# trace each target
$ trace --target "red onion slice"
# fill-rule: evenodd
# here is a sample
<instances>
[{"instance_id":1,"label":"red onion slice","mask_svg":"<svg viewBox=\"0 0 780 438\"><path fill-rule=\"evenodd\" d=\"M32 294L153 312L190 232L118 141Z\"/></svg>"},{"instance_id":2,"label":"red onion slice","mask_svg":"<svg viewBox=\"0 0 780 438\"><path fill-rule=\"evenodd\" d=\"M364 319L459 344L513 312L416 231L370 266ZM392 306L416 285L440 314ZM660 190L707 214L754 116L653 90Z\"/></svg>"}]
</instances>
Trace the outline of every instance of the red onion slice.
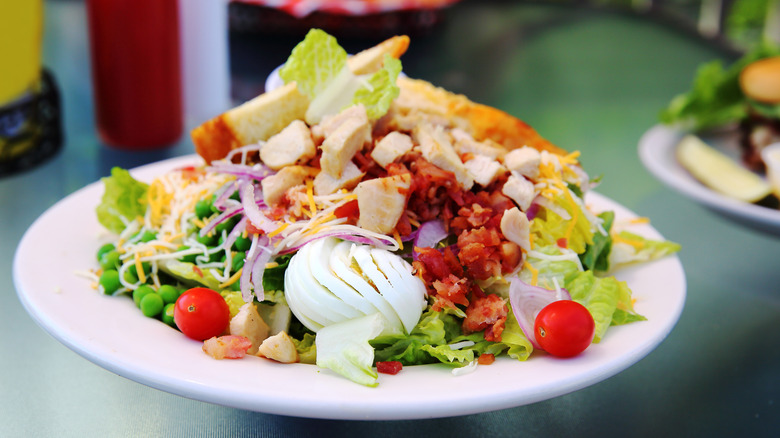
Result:
<instances>
[{"instance_id":1,"label":"red onion slice","mask_svg":"<svg viewBox=\"0 0 780 438\"><path fill-rule=\"evenodd\" d=\"M262 165L256 165L251 167L246 165L229 163L230 162L215 162L206 170L214 172L233 175L240 177L253 179L259 181L275 173L274 171Z\"/></svg>"},{"instance_id":2,"label":"red onion slice","mask_svg":"<svg viewBox=\"0 0 780 438\"><path fill-rule=\"evenodd\" d=\"M443 220L432 220L422 224L419 229L413 246L424 248L433 248L441 241L447 238L448 234L445 228Z\"/></svg>"},{"instance_id":3,"label":"red onion slice","mask_svg":"<svg viewBox=\"0 0 780 438\"><path fill-rule=\"evenodd\" d=\"M515 277L510 280L509 296L511 307L520 327L525 335L536 349L542 349L536 340L534 331L535 319L538 314L544 307L553 302L564 299L571 300L571 295L566 289L561 288L559 293L555 290L550 290L537 286L530 285L521 281L519 278Z\"/></svg>"},{"instance_id":4,"label":"red onion slice","mask_svg":"<svg viewBox=\"0 0 780 438\"><path fill-rule=\"evenodd\" d=\"M278 227L273 221L269 219L263 214L258 205L258 201L255 196L255 187L253 183L243 179L239 181L239 192L243 208L244 214L254 227L262 230L267 234L273 232Z\"/></svg>"}]
</instances>

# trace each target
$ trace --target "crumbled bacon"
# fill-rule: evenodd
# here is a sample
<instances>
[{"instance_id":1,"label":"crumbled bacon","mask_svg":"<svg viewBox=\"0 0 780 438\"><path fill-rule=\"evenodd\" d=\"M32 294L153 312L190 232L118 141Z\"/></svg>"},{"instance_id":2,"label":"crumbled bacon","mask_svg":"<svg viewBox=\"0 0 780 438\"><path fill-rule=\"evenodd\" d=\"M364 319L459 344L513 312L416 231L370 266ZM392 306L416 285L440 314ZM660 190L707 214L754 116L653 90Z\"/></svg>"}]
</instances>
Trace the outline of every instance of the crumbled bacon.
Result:
<instances>
[{"instance_id":1,"label":"crumbled bacon","mask_svg":"<svg viewBox=\"0 0 780 438\"><path fill-rule=\"evenodd\" d=\"M507 317L508 311L507 307L503 299L496 295L492 294L480 298L472 299L466 310L466 316L462 324L463 333L472 333L484 330L484 335L486 340L500 342L502 334Z\"/></svg>"},{"instance_id":2,"label":"crumbled bacon","mask_svg":"<svg viewBox=\"0 0 780 438\"><path fill-rule=\"evenodd\" d=\"M398 374L402 370L403 366L400 361L380 361L376 363L377 372L380 373L394 375Z\"/></svg>"},{"instance_id":3,"label":"crumbled bacon","mask_svg":"<svg viewBox=\"0 0 780 438\"><path fill-rule=\"evenodd\" d=\"M484 353L486 354L481 354L477 360L479 365L488 365L492 364L495 360L495 356L494 354Z\"/></svg>"}]
</instances>

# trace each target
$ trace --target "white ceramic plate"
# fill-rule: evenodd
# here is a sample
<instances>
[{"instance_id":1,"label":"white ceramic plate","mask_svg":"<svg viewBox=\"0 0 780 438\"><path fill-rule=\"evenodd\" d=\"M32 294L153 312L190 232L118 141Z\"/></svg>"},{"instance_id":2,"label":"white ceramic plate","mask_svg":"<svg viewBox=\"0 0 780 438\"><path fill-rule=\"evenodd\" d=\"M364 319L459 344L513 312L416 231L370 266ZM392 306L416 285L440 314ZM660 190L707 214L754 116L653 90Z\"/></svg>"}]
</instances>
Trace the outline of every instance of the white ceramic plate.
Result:
<instances>
[{"instance_id":1,"label":"white ceramic plate","mask_svg":"<svg viewBox=\"0 0 780 438\"><path fill-rule=\"evenodd\" d=\"M380 375L378 388L363 387L317 366L301 364L285 365L252 356L239 360L215 360L201 352L201 345L158 321L143 317L130 298L99 295L78 272L96 267L95 251L109 238L98 223L93 212L103 193L102 183L93 183L60 201L34 222L22 239L15 255L13 273L18 294L27 311L48 333L85 358L117 374L149 386L189 398L237 408L284 415L336 419L412 419L462 415L519 406L566 394L611 377L643 358L669 334L683 309L686 294L684 270L677 256L622 270L618 276L633 288L637 310L649 320L610 329L603 341L576 358L560 360L538 353L525 362L500 358L490 366L480 366L470 374L454 376L448 367L437 365L406 367L397 375ZM179 166L198 163L197 157L189 156L160 162L131 171L140 180L150 181L154 175ZM597 193L591 193L587 201L599 209L614 209L619 217L634 217L632 213ZM635 231L652 238L662 238L650 225L640 225Z\"/></svg>"},{"instance_id":2,"label":"white ceramic plate","mask_svg":"<svg viewBox=\"0 0 780 438\"><path fill-rule=\"evenodd\" d=\"M729 219L745 227L780 236L780 210L760 206L736 200L709 189L698 181L678 163L675 153L678 143L685 133L659 124L647 131L639 141L639 156L645 167L664 184L704 206ZM735 133L725 132L703 138L707 143L730 156L739 162L739 151Z\"/></svg>"}]
</instances>

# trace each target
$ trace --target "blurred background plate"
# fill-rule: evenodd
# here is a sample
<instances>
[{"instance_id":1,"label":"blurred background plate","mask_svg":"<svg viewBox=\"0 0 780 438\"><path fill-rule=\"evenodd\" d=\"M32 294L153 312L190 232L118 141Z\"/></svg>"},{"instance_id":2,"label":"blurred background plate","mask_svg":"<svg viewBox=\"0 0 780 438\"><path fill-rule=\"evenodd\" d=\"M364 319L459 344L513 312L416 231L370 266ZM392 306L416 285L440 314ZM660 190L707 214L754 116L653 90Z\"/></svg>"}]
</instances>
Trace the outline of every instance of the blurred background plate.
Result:
<instances>
[{"instance_id":1,"label":"blurred background plate","mask_svg":"<svg viewBox=\"0 0 780 438\"><path fill-rule=\"evenodd\" d=\"M657 125L646 132L641 138L639 144L639 156L644 166L659 180L671 188L707 208L745 227L780 237L780 210L735 200L712 190L702 184L683 168L676 158L675 151L680 140L686 133L665 126ZM730 156L739 162L737 136L736 132L721 132L703 137L707 143Z\"/></svg>"}]
</instances>

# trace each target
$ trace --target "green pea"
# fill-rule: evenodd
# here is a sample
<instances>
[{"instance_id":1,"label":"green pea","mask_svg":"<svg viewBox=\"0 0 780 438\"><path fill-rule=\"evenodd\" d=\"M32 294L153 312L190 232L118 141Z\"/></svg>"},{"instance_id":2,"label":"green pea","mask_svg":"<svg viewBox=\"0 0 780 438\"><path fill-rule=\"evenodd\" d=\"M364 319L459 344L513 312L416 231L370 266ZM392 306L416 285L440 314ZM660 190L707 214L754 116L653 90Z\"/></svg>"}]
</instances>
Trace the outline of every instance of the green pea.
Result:
<instances>
[{"instance_id":1,"label":"green pea","mask_svg":"<svg viewBox=\"0 0 780 438\"><path fill-rule=\"evenodd\" d=\"M145 295L140 302L140 307L141 311L145 316L150 317L154 317L161 314L165 304L162 297L156 293L151 293Z\"/></svg>"},{"instance_id":2,"label":"green pea","mask_svg":"<svg viewBox=\"0 0 780 438\"><path fill-rule=\"evenodd\" d=\"M171 285L161 285L157 292L163 299L166 304L175 303L178 298L180 294L179 290L175 287Z\"/></svg>"},{"instance_id":3,"label":"green pea","mask_svg":"<svg viewBox=\"0 0 780 438\"><path fill-rule=\"evenodd\" d=\"M141 308L140 307L141 300L147 295L151 293L155 293L153 288L148 285L140 285L133 293L133 299L137 307Z\"/></svg>"},{"instance_id":4,"label":"green pea","mask_svg":"<svg viewBox=\"0 0 780 438\"><path fill-rule=\"evenodd\" d=\"M131 267L131 268L126 270L124 275L124 279L127 283L134 284L139 281L136 271L135 267Z\"/></svg>"},{"instance_id":5,"label":"green pea","mask_svg":"<svg viewBox=\"0 0 780 438\"><path fill-rule=\"evenodd\" d=\"M221 235L223 231L229 232L235 227L239 220L240 220L238 216L234 216L230 218L217 225L215 228L217 234Z\"/></svg>"},{"instance_id":6,"label":"green pea","mask_svg":"<svg viewBox=\"0 0 780 438\"><path fill-rule=\"evenodd\" d=\"M203 236L198 235L196 238L197 241L202 244L207 246L211 246L215 245L218 241L219 237L215 234L212 233L211 235L207 234Z\"/></svg>"},{"instance_id":7,"label":"green pea","mask_svg":"<svg viewBox=\"0 0 780 438\"><path fill-rule=\"evenodd\" d=\"M212 207L213 205L211 201L206 199L202 199L197 201L195 207L195 213L198 219L203 219L209 217L212 213Z\"/></svg>"},{"instance_id":8,"label":"green pea","mask_svg":"<svg viewBox=\"0 0 780 438\"><path fill-rule=\"evenodd\" d=\"M190 263L195 263L196 261L197 254L191 254L180 257L179 260ZM190 249L190 247L185 245L182 245L177 248L177 252L186 250Z\"/></svg>"},{"instance_id":9,"label":"green pea","mask_svg":"<svg viewBox=\"0 0 780 438\"><path fill-rule=\"evenodd\" d=\"M248 251L251 246L251 239L242 235L239 235L234 243L233 248L238 251Z\"/></svg>"},{"instance_id":10,"label":"green pea","mask_svg":"<svg viewBox=\"0 0 780 438\"><path fill-rule=\"evenodd\" d=\"M98 249L97 254L97 260L100 262L103 257L104 254L108 252L116 249L115 245L112 243L108 243L103 245Z\"/></svg>"},{"instance_id":11,"label":"green pea","mask_svg":"<svg viewBox=\"0 0 780 438\"><path fill-rule=\"evenodd\" d=\"M232 272L236 272L242 268L245 262L245 253L237 253L233 256L232 261Z\"/></svg>"},{"instance_id":12,"label":"green pea","mask_svg":"<svg viewBox=\"0 0 780 438\"><path fill-rule=\"evenodd\" d=\"M116 269L120 264L120 257L119 253L115 250L109 250L101 255L99 260L101 268L105 270L112 269Z\"/></svg>"},{"instance_id":13,"label":"green pea","mask_svg":"<svg viewBox=\"0 0 780 438\"><path fill-rule=\"evenodd\" d=\"M99 279L99 283L102 287L103 293L108 295L112 294L120 288L121 284L119 279L119 275L117 270L114 269L104 270Z\"/></svg>"},{"instance_id":14,"label":"green pea","mask_svg":"<svg viewBox=\"0 0 780 438\"><path fill-rule=\"evenodd\" d=\"M142 236L141 238L141 242L148 242L156 239L157 237L157 233L153 231L149 230L146 230Z\"/></svg>"},{"instance_id":15,"label":"green pea","mask_svg":"<svg viewBox=\"0 0 780 438\"><path fill-rule=\"evenodd\" d=\"M175 321L174 317L175 303L169 303L165 305L162 314L162 321L168 325L175 328L177 327Z\"/></svg>"},{"instance_id":16,"label":"green pea","mask_svg":"<svg viewBox=\"0 0 780 438\"><path fill-rule=\"evenodd\" d=\"M238 281L236 281L229 286L231 291L240 291L241 289L240 283L241 283L239 279Z\"/></svg>"}]
</instances>

